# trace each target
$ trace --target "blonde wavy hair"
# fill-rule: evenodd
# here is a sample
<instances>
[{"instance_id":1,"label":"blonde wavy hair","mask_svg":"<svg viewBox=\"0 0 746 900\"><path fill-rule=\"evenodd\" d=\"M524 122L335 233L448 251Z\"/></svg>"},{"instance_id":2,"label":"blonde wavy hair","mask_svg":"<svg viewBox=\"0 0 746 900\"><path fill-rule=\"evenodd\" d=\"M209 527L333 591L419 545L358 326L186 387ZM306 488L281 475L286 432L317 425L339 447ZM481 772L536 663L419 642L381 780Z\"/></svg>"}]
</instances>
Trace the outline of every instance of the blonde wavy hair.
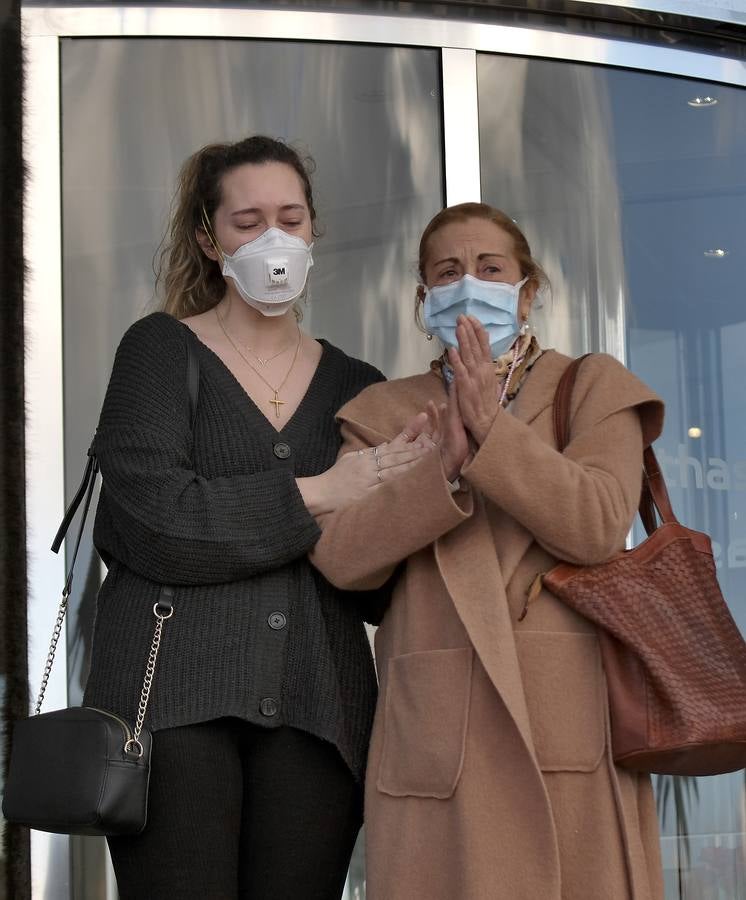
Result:
<instances>
[{"instance_id":1,"label":"blonde wavy hair","mask_svg":"<svg viewBox=\"0 0 746 900\"><path fill-rule=\"evenodd\" d=\"M257 134L234 143L215 143L203 147L186 160L179 173L176 189L171 203L168 228L155 255L156 292L160 309L180 319L207 311L216 305L224 295L226 288L219 263L205 256L197 240L197 229L204 230L203 209L212 230L215 212L220 204L222 179L225 174L240 165L278 162L291 166L301 180L311 219L313 235L317 236L315 211L310 177L315 168L313 160L282 141Z\"/></svg>"}]
</instances>

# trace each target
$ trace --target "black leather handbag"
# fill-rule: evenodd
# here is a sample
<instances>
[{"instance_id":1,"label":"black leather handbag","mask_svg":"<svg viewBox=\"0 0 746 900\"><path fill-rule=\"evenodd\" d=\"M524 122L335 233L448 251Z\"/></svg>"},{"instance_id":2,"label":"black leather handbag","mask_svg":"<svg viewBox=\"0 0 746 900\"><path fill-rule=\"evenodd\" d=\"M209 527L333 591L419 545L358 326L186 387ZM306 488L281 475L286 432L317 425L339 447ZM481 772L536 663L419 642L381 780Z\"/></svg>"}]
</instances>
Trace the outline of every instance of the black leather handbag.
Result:
<instances>
[{"instance_id":1,"label":"black leather handbag","mask_svg":"<svg viewBox=\"0 0 746 900\"><path fill-rule=\"evenodd\" d=\"M134 725L111 712L89 707L74 707L41 714L41 709L70 595L75 562L92 496L98 468L93 440L83 479L55 537L52 548L57 553L79 504L85 499L70 567L64 587L34 715L15 724L12 737L10 764L2 807L5 820L43 831L69 834L114 836L140 833L146 825L151 749L151 736L144 723L164 622L173 616L173 587L163 586L153 610L155 621L153 638L145 669L143 685ZM195 417L199 376L198 363L192 343L188 341L187 379L192 425Z\"/></svg>"}]
</instances>

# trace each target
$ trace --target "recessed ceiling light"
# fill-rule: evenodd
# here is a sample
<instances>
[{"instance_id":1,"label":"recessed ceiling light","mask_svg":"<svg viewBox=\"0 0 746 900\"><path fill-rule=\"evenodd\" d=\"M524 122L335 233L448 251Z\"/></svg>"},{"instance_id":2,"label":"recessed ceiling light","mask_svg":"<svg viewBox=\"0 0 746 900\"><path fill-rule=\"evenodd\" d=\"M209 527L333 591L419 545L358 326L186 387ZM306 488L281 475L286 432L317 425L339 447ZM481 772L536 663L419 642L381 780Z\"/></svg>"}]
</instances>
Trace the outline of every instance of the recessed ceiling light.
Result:
<instances>
[{"instance_id":1,"label":"recessed ceiling light","mask_svg":"<svg viewBox=\"0 0 746 900\"><path fill-rule=\"evenodd\" d=\"M717 105L718 101L717 99L709 95L697 96L687 101L688 105L693 108L703 108Z\"/></svg>"},{"instance_id":2,"label":"recessed ceiling light","mask_svg":"<svg viewBox=\"0 0 746 900\"><path fill-rule=\"evenodd\" d=\"M708 258L723 258L728 255L729 251L723 248L713 248L704 251L704 255Z\"/></svg>"},{"instance_id":3,"label":"recessed ceiling light","mask_svg":"<svg viewBox=\"0 0 746 900\"><path fill-rule=\"evenodd\" d=\"M702 437L702 429L696 426L688 428L688 437L696 439Z\"/></svg>"}]
</instances>

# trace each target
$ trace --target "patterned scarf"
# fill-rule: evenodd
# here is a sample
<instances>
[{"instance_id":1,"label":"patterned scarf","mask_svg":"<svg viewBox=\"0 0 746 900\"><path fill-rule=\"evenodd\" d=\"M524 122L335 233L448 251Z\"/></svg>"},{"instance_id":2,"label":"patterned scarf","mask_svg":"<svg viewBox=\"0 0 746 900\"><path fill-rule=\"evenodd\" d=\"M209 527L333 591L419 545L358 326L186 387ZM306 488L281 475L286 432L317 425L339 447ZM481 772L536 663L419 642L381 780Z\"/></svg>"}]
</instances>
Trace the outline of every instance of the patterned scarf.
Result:
<instances>
[{"instance_id":1,"label":"patterned scarf","mask_svg":"<svg viewBox=\"0 0 746 900\"><path fill-rule=\"evenodd\" d=\"M534 336L529 333L519 336L510 350L503 354L494 361L496 375L499 380L497 385L498 393L501 392L506 377L513 361L515 348L518 348L517 356L519 360L512 374L510 385L505 400L505 406L509 405L518 393L528 373L543 352ZM430 365L431 370L442 377L447 388L453 380L453 372L445 352L437 359L432 361Z\"/></svg>"}]
</instances>

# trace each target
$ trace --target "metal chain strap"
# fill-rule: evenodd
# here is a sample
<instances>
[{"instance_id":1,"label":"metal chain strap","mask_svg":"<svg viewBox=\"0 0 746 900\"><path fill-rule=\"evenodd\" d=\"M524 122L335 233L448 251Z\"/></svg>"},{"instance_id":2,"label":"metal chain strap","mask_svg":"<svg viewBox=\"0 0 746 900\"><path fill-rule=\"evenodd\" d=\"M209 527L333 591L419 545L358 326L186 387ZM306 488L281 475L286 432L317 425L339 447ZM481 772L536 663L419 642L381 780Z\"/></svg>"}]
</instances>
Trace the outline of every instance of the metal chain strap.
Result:
<instances>
[{"instance_id":1,"label":"metal chain strap","mask_svg":"<svg viewBox=\"0 0 746 900\"><path fill-rule=\"evenodd\" d=\"M139 739L143 727L162 636L163 622L173 617L174 608L170 605L166 614L159 612L160 604L156 603L153 607L153 613L157 621L146 667L133 737L126 742L124 749L126 753L132 753L139 757L144 751ZM67 609L70 592L66 587L63 591L46 661L34 714L40 714L53 664Z\"/></svg>"},{"instance_id":2,"label":"metal chain strap","mask_svg":"<svg viewBox=\"0 0 746 900\"><path fill-rule=\"evenodd\" d=\"M73 517L81 502L85 500L72 553L72 557L63 588L62 595L42 678L41 685L35 708L34 715L40 714L65 616L72 587L74 569L88 512L90 507L98 469L98 463L94 452L92 443L87 452L87 460L83 477L74 497L64 515L63 520L54 538L51 549L57 554L66 535Z\"/></svg>"},{"instance_id":3,"label":"metal chain strap","mask_svg":"<svg viewBox=\"0 0 746 900\"><path fill-rule=\"evenodd\" d=\"M51 641L41 683L40 689L35 708L35 715L40 714L41 709L54 660L58 641L60 636L67 608L69 592L66 588L63 592Z\"/></svg>"},{"instance_id":4,"label":"metal chain strap","mask_svg":"<svg viewBox=\"0 0 746 900\"><path fill-rule=\"evenodd\" d=\"M140 700L138 706L138 712L133 737L125 743L125 752L134 752L140 757L144 751L139 739L143 726L153 680L162 634L163 622L173 616L174 608L170 607L166 615L159 612L159 603L153 605L153 614L157 620L146 668Z\"/></svg>"},{"instance_id":5,"label":"metal chain strap","mask_svg":"<svg viewBox=\"0 0 746 900\"><path fill-rule=\"evenodd\" d=\"M99 466L94 447L96 434L87 452L87 461L82 480L64 516L52 544L52 552L58 552L80 503L85 500L79 524L71 562L64 586L34 713L40 715L64 621L72 588L73 573L93 493ZM144 751L139 739L143 728L162 635L163 622L173 616L173 607L171 601L173 589L164 586L160 592L164 603L158 602L152 608L157 621L146 668L133 737L126 741L124 751L142 756ZM199 387L199 363L191 342L187 342L187 384L192 430L195 422ZM162 608L168 611L164 614L158 611Z\"/></svg>"}]
</instances>

